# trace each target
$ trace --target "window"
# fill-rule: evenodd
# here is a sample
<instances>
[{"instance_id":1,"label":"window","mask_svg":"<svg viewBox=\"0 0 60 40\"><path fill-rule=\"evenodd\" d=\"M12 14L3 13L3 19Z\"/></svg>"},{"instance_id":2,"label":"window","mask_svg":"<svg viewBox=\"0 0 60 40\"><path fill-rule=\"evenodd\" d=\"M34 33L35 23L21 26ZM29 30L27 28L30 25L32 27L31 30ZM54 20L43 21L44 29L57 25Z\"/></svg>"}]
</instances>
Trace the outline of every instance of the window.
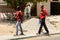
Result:
<instances>
[{"instance_id":1,"label":"window","mask_svg":"<svg viewBox=\"0 0 60 40\"><path fill-rule=\"evenodd\" d=\"M55 1L59 1L57 0L52 0Z\"/></svg>"}]
</instances>

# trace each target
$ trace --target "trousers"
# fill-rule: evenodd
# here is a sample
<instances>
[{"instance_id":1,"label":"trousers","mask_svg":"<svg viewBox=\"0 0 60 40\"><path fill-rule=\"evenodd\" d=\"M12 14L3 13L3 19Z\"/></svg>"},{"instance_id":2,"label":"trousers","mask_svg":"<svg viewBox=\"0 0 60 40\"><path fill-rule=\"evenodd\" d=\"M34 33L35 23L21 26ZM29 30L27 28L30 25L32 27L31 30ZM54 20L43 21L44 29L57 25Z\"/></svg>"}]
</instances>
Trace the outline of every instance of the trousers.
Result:
<instances>
[{"instance_id":1,"label":"trousers","mask_svg":"<svg viewBox=\"0 0 60 40\"><path fill-rule=\"evenodd\" d=\"M17 21L16 26L16 33L18 36L18 26L20 29L22 35L23 33L22 26L21 25L21 21Z\"/></svg>"},{"instance_id":2,"label":"trousers","mask_svg":"<svg viewBox=\"0 0 60 40\"><path fill-rule=\"evenodd\" d=\"M45 19L44 17L41 21L41 24L38 32L40 35L42 28L43 26L44 28L45 29L47 33L49 33L48 29L45 23Z\"/></svg>"}]
</instances>

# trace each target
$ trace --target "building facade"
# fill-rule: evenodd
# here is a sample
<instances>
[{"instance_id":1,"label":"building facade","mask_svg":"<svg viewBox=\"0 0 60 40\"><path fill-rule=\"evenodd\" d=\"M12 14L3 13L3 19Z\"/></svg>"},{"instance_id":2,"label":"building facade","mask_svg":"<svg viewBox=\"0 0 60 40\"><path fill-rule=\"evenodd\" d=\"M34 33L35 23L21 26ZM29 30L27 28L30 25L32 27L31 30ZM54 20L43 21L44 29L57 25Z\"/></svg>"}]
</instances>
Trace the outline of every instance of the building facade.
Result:
<instances>
[{"instance_id":1,"label":"building facade","mask_svg":"<svg viewBox=\"0 0 60 40\"><path fill-rule=\"evenodd\" d=\"M41 2L39 3L38 1L37 6L37 16L39 16L40 12L40 8L41 4L44 4L44 6L46 9L49 15L60 15L60 0L49 0L46 2Z\"/></svg>"},{"instance_id":2,"label":"building facade","mask_svg":"<svg viewBox=\"0 0 60 40\"><path fill-rule=\"evenodd\" d=\"M44 6L46 9L49 15L60 15L60 0L49 0L46 2L37 2L37 14L35 15L39 16L40 12L41 3L42 4L44 4ZM0 0L0 12L12 12L13 10L7 6L7 4L2 0ZM32 13L33 13L33 12L32 11Z\"/></svg>"},{"instance_id":3,"label":"building facade","mask_svg":"<svg viewBox=\"0 0 60 40\"><path fill-rule=\"evenodd\" d=\"M4 12L10 13L14 11L13 9L7 6L7 3L2 0L0 0L0 13L6 13Z\"/></svg>"}]
</instances>

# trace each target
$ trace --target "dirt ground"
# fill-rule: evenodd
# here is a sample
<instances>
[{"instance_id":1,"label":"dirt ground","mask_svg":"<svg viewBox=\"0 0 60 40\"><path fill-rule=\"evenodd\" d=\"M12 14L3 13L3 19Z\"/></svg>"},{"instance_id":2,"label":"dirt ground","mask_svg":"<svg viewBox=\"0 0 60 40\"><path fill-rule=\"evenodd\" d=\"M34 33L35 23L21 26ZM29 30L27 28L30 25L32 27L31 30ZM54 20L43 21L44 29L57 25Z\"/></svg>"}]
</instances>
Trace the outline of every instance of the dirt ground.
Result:
<instances>
[{"instance_id":1,"label":"dirt ground","mask_svg":"<svg viewBox=\"0 0 60 40\"><path fill-rule=\"evenodd\" d=\"M60 22L56 23L55 24L57 29L60 30Z\"/></svg>"},{"instance_id":2,"label":"dirt ground","mask_svg":"<svg viewBox=\"0 0 60 40\"><path fill-rule=\"evenodd\" d=\"M15 25L8 25L7 23L5 24L1 23L3 24L0 24L0 35L5 35L10 34L8 35L13 34L15 33Z\"/></svg>"},{"instance_id":3,"label":"dirt ground","mask_svg":"<svg viewBox=\"0 0 60 40\"><path fill-rule=\"evenodd\" d=\"M10 35L14 35L16 31L15 24L3 23L1 23L0 26L0 35L8 35L6 34ZM60 30L60 22L56 23L55 24L57 29ZM22 30L25 32L27 30ZM19 31L20 33L20 30Z\"/></svg>"},{"instance_id":4,"label":"dirt ground","mask_svg":"<svg viewBox=\"0 0 60 40\"><path fill-rule=\"evenodd\" d=\"M47 36L35 37L24 39L25 40L59 40L57 39L53 39L56 38L60 37L60 33L59 35L55 35Z\"/></svg>"},{"instance_id":5,"label":"dirt ground","mask_svg":"<svg viewBox=\"0 0 60 40\"><path fill-rule=\"evenodd\" d=\"M0 23L0 35L15 35L16 31L16 25L11 23ZM23 32L27 32L27 30L23 30ZM20 29L18 31L20 34Z\"/></svg>"}]
</instances>

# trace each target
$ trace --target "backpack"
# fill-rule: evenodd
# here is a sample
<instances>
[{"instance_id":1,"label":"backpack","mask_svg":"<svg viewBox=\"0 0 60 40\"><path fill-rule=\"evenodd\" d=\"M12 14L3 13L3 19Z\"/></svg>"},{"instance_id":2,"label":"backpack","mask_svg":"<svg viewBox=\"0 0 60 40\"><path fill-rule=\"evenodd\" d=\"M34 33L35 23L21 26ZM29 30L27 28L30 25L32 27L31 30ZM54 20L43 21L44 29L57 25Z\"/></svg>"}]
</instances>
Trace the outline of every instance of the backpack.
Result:
<instances>
[{"instance_id":1,"label":"backpack","mask_svg":"<svg viewBox=\"0 0 60 40\"><path fill-rule=\"evenodd\" d=\"M17 20L22 19L22 12L17 11L16 14L16 18Z\"/></svg>"},{"instance_id":2,"label":"backpack","mask_svg":"<svg viewBox=\"0 0 60 40\"><path fill-rule=\"evenodd\" d=\"M20 13L18 15L21 20L22 20L22 15L23 17L22 12L18 12Z\"/></svg>"}]
</instances>

